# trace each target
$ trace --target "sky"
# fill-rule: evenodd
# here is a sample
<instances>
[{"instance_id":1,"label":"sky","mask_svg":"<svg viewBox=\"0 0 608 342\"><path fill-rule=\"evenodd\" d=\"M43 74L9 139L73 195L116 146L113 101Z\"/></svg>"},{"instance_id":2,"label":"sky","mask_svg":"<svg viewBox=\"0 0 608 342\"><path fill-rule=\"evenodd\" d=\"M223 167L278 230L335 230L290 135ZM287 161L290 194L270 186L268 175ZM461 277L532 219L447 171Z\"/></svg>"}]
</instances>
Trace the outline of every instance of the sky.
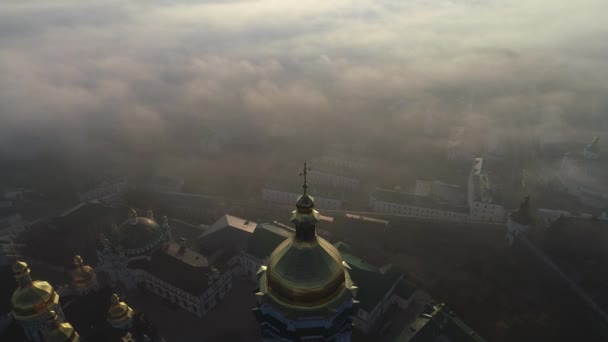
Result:
<instances>
[{"instance_id":1,"label":"sky","mask_svg":"<svg viewBox=\"0 0 608 342\"><path fill-rule=\"evenodd\" d=\"M608 28L604 17L608 7L606 0L555 1L543 0L333 0L277 0L177 1L161 0L139 1L0 1L0 155L20 156L77 151L89 155L104 150L146 154L168 150L177 142L193 144L216 131L283 138L307 136L329 142L340 140L388 140L409 147L423 142L443 145L442 138L426 136L431 125L441 132L452 126L468 125L506 139L522 133L541 134L555 140L604 134L608 112Z\"/></svg>"}]
</instances>

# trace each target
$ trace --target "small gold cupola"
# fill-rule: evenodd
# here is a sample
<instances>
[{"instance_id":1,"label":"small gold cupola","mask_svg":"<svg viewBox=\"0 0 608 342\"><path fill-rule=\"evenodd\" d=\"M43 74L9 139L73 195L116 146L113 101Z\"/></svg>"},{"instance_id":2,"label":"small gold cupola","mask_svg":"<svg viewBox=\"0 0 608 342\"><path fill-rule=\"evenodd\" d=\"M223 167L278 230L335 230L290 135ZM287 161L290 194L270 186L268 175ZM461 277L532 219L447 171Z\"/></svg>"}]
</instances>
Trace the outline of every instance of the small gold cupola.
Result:
<instances>
[{"instance_id":1,"label":"small gold cupola","mask_svg":"<svg viewBox=\"0 0 608 342\"><path fill-rule=\"evenodd\" d=\"M122 302L117 294L113 294L110 299L111 303L107 313L107 320L110 325L115 328L121 329L125 329L131 326L134 313L133 309L128 306L125 302Z\"/></svg>"},{"instance_id":2,"label":"small gold cupola","mask_svg":"<svg viewBox=\"0 0 608 342\"><path fill-rule=\"evenodd\" d=\"M138 222L138 218L137 213L135 210L131 208L128 213L128 220L131 225L136 225Z\"/></svg>"},{"instance_id":3,"label":"small gold cupola","mask_svg":"<svg viewBox=\"0 0 608 342\"><path fill-rule=\"evenodd\" d=\"M314 209L315 206L314 197L310 196L307 191L308 187L307 178L308 171L310 170L305 162L304 164L304 168L300 175L304 177L303 192L296 202L296 210L293 211L291 217L291 222L295 225L296 231L296 239L305 241L314 239L315 235L316 235L315 226L319 221L319 212Z\"/></svg>"},{"instance_id":4,"label":"small gold cupola","mask_svg":"<svg viewBox=\"0 0 608 342\"><path fill-rule=\"evenodd\" d=\"M80 289L86 289L94 287L96 280L96 274L93 268L85 264L84 266L82 257L79 255L75 255L73 260L74 268L71 274L72 278L72 283L75 288Z\"/></svg>"},{"instance_id":5,"label":"small gold cupola","mask_svg":"<svg viewBox=\"0 0 608 342\"><path fill-rule=\"evenodd\" d=\"M80 339L78 334L71 324L67 322L61 323L58 316L55 311L51 310L49 313L48 327L48 331L45 337L45 342L79 342Z\"/></svg>"},{"instance_id":6,"label":"small gold cupola","mask_svg":"<svg viewBox=\"0 0 608 342\"><path fill-rule=\"evenodd\" d=\"M33 281L30 276L30 270L26 262L20 261L16 261L13 267L14 276L19 285L13 294L11 301L14 317L20 321L24 321L41 318L48 314L48 312L58 307L59 301L59 296L48 282L44 281Z\"/></svg>"}]
</instances>

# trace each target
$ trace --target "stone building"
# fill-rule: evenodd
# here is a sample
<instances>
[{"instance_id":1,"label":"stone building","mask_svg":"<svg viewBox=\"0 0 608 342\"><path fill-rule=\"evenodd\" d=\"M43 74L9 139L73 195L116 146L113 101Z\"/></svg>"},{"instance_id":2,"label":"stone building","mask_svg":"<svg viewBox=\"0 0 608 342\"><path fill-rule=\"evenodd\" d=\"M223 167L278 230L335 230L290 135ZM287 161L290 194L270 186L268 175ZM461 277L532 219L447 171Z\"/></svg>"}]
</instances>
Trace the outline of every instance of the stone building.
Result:
<instances>
[{"instance_id":1,"label":"stone building","mask_svg":"<svg viewBox=\"0 0 608 342\"><path fill-rule=\"evenodd\" d=\"M230 260L221 259L214 255L206 256L187 246L185 240L175 241L171 236L171 229L166 218L159 224L154 218L152 212L148 212L147 217L138 217L135 211L131 211L128 219L119 226L113 226L107 236L102 237L102 245L98 252L98 269L108 274L112 282L121 284L129 288L141 287L151 293L157 295L200 317L204 315L221 301L232 286L232 276Z\"/></svg>"}]
</instances>

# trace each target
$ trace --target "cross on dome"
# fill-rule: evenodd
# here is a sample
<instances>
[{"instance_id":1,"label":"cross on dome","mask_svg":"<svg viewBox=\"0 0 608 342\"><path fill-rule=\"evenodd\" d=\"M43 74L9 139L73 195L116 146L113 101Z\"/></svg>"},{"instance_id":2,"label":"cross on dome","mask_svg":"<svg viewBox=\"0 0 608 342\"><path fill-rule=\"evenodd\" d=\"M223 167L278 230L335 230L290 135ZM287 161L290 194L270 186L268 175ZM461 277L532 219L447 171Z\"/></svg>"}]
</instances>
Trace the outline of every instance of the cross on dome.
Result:
<instances>
[{"instance_id":1,"label":"cross on dome","mask_svg":"<svg viewBox=\"0 0 608 342\"><path fill-rule=\"evenodd\" d=\"M307 177L308 171L311 171L310 167L307 167L307 163L305 161L304 164L303 171L298 175L303 176L304 181L303 185L304 193L306 193L308 187L307 182Z\"/></svg>"}]
</instances>

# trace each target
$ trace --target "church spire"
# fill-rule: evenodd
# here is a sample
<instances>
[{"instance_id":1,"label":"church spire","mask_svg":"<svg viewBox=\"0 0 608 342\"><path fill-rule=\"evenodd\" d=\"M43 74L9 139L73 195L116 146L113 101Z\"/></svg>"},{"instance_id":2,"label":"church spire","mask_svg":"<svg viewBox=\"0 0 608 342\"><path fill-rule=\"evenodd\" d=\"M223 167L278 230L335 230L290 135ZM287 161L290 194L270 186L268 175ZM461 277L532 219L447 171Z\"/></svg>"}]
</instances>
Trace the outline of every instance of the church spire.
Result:
<instances>
[{"instance_id":1,"label":"church spire","mask_svg":"<svg viewBox=\"0 0 608 342\"><path fill-rule=\"evenodd\" d=\"M303 170L300 174L304 178L303 187L303 194L298 199L296 203L296 210L293 211L291 221L296 226L296 239L303 240L313 240L316 234L315 227L316 223L319 222L319 213L314 208L315 205L313 197L309 195L307 191L308 187L307 175L310 170L305 161Z\"/></svg>"},{"instance_id":2,"label":"church spire","mask_svg":"<svg viewBox=\"0 0 608 342\"><path fill-rule=\"evenodd\" d=\"M307 191L308 186L307 181L307 177L308 171L312 170L308 167L306 162L304 162L304 165L303 170L300 174L301 177L302 175L304 180L303 187L304 193L308 192Z\"/></svg>"}]
</instances>

